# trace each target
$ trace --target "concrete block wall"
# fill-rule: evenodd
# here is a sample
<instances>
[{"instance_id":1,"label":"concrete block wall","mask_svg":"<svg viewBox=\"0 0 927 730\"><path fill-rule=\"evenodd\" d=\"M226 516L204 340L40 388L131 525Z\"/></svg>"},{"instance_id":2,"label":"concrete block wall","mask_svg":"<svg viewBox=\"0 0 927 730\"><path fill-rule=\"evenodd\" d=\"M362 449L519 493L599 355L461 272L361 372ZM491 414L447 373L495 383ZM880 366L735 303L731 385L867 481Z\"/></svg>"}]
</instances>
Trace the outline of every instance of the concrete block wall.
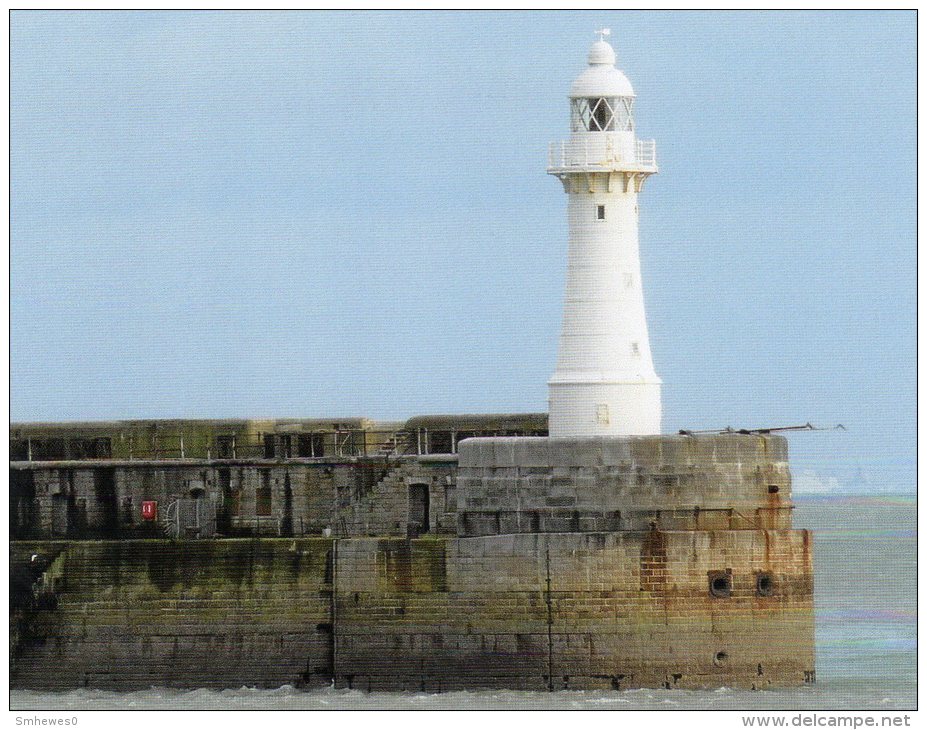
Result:
<instances>
[{"instance_id":1,"label":"concrete block wall","mask_svg":"<svg viewBox=\"0 0 927 730\"><path fill-rule=\"evenodd\" d=\"M52 690L86 687L123 690L162 686L189 687L276 687L285 684L323 685L330 683L332 662L331 541L323 539L233 540L217 542L120 541L67 543L56 609L37 612L13 669L12 686ZM27 550L46 554L62 543L28 543Z\"/></svg>"},{"instance_id":2,"label":"concrete block wall","mask_svg":"<svg viewBox=\"0 0 927 730\"><path fill-rule=\"evenodd\" d=\"M218 465L174 462L157 465L131 465L105 466L98 463L90 467L58 467L32 466L28 471L31 475L38 515L36 526L39 534L50 537L86 534L98 534L131 536L146 526L141 519L141 503L147 500L158 501L162 515L169 504L177 499L191 496L191 490L200 489L218 502L220 512L233 512L239 526L251 527L256 516L256 493L265 485L271 488L272 517L276 526L288 520L292 534L316 533L333 524L336 510L333 471L317 465ZM110 492L102 488L107 482L113 487ZM220 532L227 532L230 525L220 526Z\"/></svg>"},{"instance_id":3,"label":"concrete block wall","mask_svg":"<svg viewBox=\"0 0 927 730\"><path fill-rule=\"evenodd\" d=\"M671 530L754 529L788 529L791 524L791 484L786 439L780 436L719 435L569 439L525 438L479 438L462 441L459 447L459 465L457 478L458 534L462 536L535 532L586 532L658 529Z\"/></svg>"},{"instance_id":4,"label":"concrete block wall","mask_svg":"<svg viewBox=\"0 0 927 730\"><path fill-rule=\"evenodd\" d=\"M150 686L223 687L327 684L334 675L337 685L368 689L441 690L478 687L546 689L580 688L766 686L797 685L814 677L811 538L805 531L648 532L509 535L478 538L229 540L218 542L121 541L117 542L16 543L22 554L65 548L57 609L39 612L14 666L11 683L16 688L63 689L82 686L127 690ZM708 581L719 572L729 577L729 596L713 597ZM769 596L757 592L757 576L769 578Z\"/></svg>"},{"instance_id":5,"label":"concrete block wall","mask_svg":"<svg viewBox=\"0 0 927 730\"><path fill-rule=\"evenodd\" d=\"M157 501L163 518L167 505L200 490L218 504L218 532L223 535L249 534L320 535L329 527L334 535L406 535L409 518L410 485L424 485L429 491L430 531L446 535L456 533L455 463L408 458L397 461L370 459L329 459L317 461L239 462L75 462L63 464L25 463L11 470L11 488L16 506L10 519L14 538L37 537L154 537L159 532L140 518L142 501ZM258 493L268 487L270 491L270 514L259 514Z\"/></svg>"},{"instance_id":6,"label":"concrete block wall","mask_svg":"<svg viewBox=\"0 0 927 730\"><path fill-rule=\"evenodd\" d=\"M800 684L814 679L813 588L810 535L803 531L735 531L514 535L440 541L350 540L338 545L337 606L337 682L357 688L437 691L454 687L499 687L532 689L741 686L749 688ZM708 587L714 571L730 576L730 597L714 597ZM757 594L757 577L763 575L770 581L770 596Z\"/></svg>"},{"instance_id":7,"label":"concrete block wall","mask_svg":"<svg viewBox=\"0 0 927 730\"><path fill-rule=\"evenodd\" d=\"M813 591L810 535L803 531L650 532L645 533L513 535L440 541L350 540L338 545L336 655L338 684L355 688L434 691L462 687L549 688L706 687L728 686L755 687L794 685L814 680ZM712 596L709 581L717 571L730 577L730 597ZM769 581L769 596L756 591L760 575Z\"/></svg>"}]
</instances>

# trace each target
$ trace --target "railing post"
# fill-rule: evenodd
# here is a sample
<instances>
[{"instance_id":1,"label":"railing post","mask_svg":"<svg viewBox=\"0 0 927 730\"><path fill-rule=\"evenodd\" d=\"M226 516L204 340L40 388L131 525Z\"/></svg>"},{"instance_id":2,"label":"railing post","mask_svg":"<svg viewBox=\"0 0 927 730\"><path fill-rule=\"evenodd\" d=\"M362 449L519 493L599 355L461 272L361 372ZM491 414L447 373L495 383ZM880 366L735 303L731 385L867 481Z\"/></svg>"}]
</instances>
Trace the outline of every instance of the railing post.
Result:
<instances>
[{"instance_id":1,"label":"railing post","mask_svg":"<svg viewBox=\"0 0 927 730\"><path fill-rule=\"evenodd\" d=\"M565 141L561 141L561 167L566 167Z\"/></svg>"}]
</instances>

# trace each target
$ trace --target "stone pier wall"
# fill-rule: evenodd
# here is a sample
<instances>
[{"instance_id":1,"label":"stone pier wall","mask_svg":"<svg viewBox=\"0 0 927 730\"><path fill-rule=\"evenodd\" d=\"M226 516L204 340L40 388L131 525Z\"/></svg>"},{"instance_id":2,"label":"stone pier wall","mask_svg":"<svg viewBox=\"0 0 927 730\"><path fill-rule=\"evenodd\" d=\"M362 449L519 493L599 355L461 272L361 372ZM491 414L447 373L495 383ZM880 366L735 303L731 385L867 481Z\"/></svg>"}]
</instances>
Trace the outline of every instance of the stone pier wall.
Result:
<instances>
[{"instance_id":1,"label":"stone pier wall","mask_svg":"<svg viewBox=\"0 0 927 730\"><path fill-rule=\"evenodd\" d=\"M12 685L21 688L231 687L329 684L364 689L443 691L464 688L565 689L651 687L788 686L814 680L812 547L810 532L791 529L791 483L785 439L775 435L728 434L563 440L524 437L463 440L457 465L451 457L296 461L13 464L11 502L14 561L26 576L30 552L54 556L56 601L22 598L17 608ZM132 535L142 499L170 500L199 493L220 503L219 532L225 536L269 520L278 536L176 542L160 539L40 541L49 534L88 538L95 530L109 537Z\"/></svg>"},{"instance_id":2,"label":"stone pier wall","mask_svg":"<svg viewBox=\"0 0 927 730\"><path fill-rule=\"evenodd\" d=\"M56 608L44 610L21 642L11 681L15 688L62 689L81 686L122 689L152 686L221 687L336 684L364 689L437 691L473 687L552 689L652 687L782 686L811 681L814 670L811 543L806 531L652 531L645 532L513 535L472 538L364 538L333 540L316 538L173 543L166 541L15 543L18 552L65 550ZM712 595L712 580L725 575L728 592Z\"/></svg>"},{"instance_id":3,"label":"stone pier wall","mask_svg":"<svg viewBox=\"0 0 927 730\"><path fill-rule=\"evenodd\" d=\"M13 687L58 690L82 687L123 690L154 686L216 688L250 686L274 687L286 684L329 684L332 652L331 540L319 539L176 542L157 540L67 543L63 576L59 579L57 608L41 611L31 627L31 636L22 637L11 680ZM62 543L14 543L14 548L46 554Z\"/></svg>"},{"instance_id":4,"label":"stone pier wall","mask_svg":"<svg viewBox=\"0 0 927 730\"><path fill-rule=\"evenodd\" d=\"M645 530L653 526L668 530L788 529L791 525L791 481L785 437L720 434L716 435L564 439L532 438L477 438L460 442L457 482L458 535L467 536L516 533Z\"/></svg>"},{"instance_id":5,"label":"stone pier wall","mask_svg":"<svg viewBox=\"0 0 927 730\"><path fill-rule=\"evenodd\" d=\"M321 535L327 528L334 536L375 535L407 536L410 520L412 487L428 490L428 531L454 535L457 529L455 484L456 457L361 458L276 461L174 461L18 462L10 466L11 535L16 538L135 538L163 536L158 526L142 521L141 508L143 501L157 501L162 519L169 503L199 493L216 502L219 534L226 537L251 535L284 536Z\"/></svg>"}]
</instances>

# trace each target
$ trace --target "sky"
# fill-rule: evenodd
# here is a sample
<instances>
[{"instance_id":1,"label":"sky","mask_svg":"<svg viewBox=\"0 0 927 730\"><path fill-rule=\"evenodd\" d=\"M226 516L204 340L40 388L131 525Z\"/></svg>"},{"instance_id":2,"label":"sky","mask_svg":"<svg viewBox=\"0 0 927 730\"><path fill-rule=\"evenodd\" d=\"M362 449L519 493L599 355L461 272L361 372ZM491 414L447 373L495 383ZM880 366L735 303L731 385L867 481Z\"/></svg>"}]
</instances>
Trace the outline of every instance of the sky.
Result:
<instances>
[{"instance_id":1,"label":"sky","mask_svg":"<svg viewBox=\"0 0 927 730\"><path fill-rule=\"evenodd\" d=\"M916 453L916 17L914 12L86 12L14 11L11 17L11 419L17 421L133 418L366 417L398 420L419 414L546 411L547 381L554 369L566 268L566 198L558 181L545 174L547 144L569 136L568 91L600 26L610 27L619 65L635 86L637 135L656 140L659 169L639 198L642 275L655 368L663 380L664 430L843 423L847 430L795 434L789 440L798 491L913 491Z\"/></svg>"}]
</instances>

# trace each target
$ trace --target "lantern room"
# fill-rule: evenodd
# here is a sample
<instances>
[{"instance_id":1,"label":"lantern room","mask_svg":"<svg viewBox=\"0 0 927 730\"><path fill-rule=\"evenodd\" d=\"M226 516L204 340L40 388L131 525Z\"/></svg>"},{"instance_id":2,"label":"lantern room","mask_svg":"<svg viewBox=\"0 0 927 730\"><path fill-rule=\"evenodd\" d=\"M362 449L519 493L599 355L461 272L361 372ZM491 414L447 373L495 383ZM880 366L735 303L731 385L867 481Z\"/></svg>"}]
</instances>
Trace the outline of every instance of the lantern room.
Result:
<instances>
[{"instance_id":1,"label":"lantern room","mask_svg":"<svg viewBox=\"0 0 927 730\"><path fill-rule=\"evenodd\" d=\"M589 65L575 80L570 90L571 114L571 130L574 134L586 132L634 132L633 115L634 91L627 77L615 67L616 57L614 50L603 38L609 34L606 28L599 32L600 39L591 46L587 60Z\"/></svg>"}]
</instances>

